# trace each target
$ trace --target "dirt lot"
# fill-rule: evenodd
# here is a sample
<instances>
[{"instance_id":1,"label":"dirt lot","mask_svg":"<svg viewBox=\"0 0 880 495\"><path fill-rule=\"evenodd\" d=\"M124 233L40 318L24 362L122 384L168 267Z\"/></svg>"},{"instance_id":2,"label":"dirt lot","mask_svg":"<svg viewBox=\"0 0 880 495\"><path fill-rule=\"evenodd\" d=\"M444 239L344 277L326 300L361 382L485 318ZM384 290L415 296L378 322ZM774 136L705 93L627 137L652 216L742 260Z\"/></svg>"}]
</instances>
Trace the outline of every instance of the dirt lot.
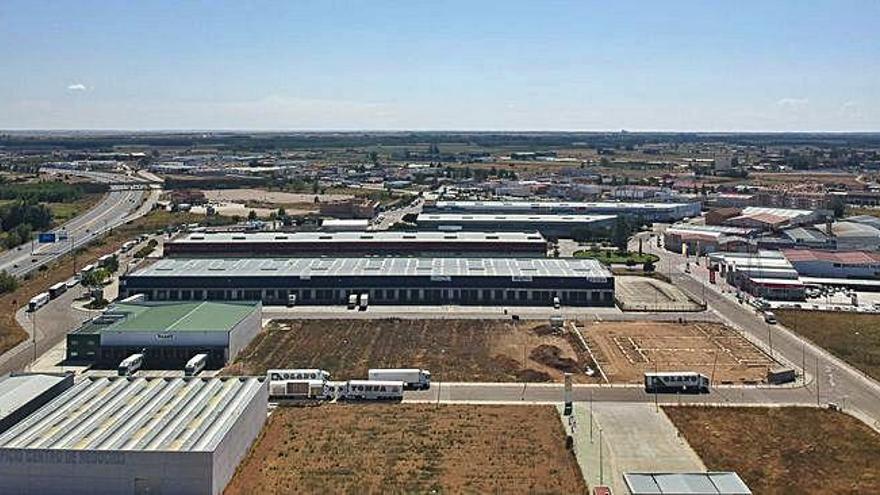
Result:
<instances>
[{"instance_id":1,"label":"dirt lot","mask_svg":"<svg viewBox=\"0 0 880 495\"><path fill-rule=\"evenodd\" d=\"M573 455L565 449L563 428L555 408L542 406L396 405L327 405L317 407L276 409L248 456L242 463L225 491L225 495L299 493L585 493L586 489Z\"/></svg>"},{"instance_id":2,"label":"dirt lot","mask_svg":"<svg viewBox=\"0 0 880 495\"><path fill-rule=\"evenodd\" d=\"M711 377L715 368L714 378L716 383L731 382L736 383L765 381L767 370L773 363L769 357L750 343L734 330L719 324L708 323L624 322L598 322L587 325L583 334L593 352L611 382L642 383L645 371L697 371Z\"/></svg>"},{"instance_id":3,"label":"dirt lot","mask_svg":"<svg viewBox=\"0 0 880 495\"><path fill-rule=\"evenodd\" d=\"M666 407L665 411L710 470L736 471L755 494L868 493L880 493L880 435L856 419L842 413L810 408L730 408Z\"/></svg>"},{"instance_id":4,"label":"dirt lot","mask_svg":"<svg viewBox=\"0 0 880 495\"><path fill-rule=\"evenodd\" d=\"M435 380L450 381L527 381L536 382L561 381L564 372L575 372L575 382L589 383L595 380L579 372L590 364L585 355L577 355L571 336L553 333L548 323L535 321L521 322L490 320L289 320L273 322L251 344L225 372L229 374L263 374L267 368L301 368L318 367L329 371L338 379L365 377L370 367L418 367L430 369Z\"/></svg>"},{"instance_id":5,"label":"dirt lot","mask_svg":"<svg viewBox=\"0 0 880 495\"><path fill-rule=\"evenodd\" d=\"M788 328L802 335L826 350L864 372L875 379L880 379L880 315L868 314L853 314L837 312L786 310L775 311L779 321Z\"/></svg>"}]
</instances>

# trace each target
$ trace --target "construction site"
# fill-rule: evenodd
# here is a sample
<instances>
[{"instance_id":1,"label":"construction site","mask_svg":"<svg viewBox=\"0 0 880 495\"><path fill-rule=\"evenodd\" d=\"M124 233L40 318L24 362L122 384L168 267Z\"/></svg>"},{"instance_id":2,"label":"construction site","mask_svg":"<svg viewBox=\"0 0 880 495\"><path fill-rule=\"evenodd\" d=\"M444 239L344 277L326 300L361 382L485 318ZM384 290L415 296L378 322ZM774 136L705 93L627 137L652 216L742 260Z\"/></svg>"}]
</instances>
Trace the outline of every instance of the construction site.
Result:
<instances>
[{"instance_id":1,"label":"construction site","mask_svg":"<svg viewBox=\"0 0 880 495\"><path fill-rule=\"evenodd\" d=\"M768 371L778 364L734 329L717 323L699 322L676 323L672 322L635 321L631 322L589 322L578 326L603 377L613 383L642 383L644 372L695 371L710 377L713 383L728 384L751 384L765 382Z\"/></svg>"}]
</instances>

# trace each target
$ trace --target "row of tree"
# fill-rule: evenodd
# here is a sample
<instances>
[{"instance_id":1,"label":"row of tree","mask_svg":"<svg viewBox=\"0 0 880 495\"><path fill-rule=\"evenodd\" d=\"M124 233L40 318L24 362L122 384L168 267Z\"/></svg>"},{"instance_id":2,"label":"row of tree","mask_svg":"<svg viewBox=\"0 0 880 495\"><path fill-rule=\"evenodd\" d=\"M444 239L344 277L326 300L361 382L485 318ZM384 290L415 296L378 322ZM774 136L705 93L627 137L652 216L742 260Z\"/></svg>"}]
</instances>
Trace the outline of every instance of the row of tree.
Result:
<instances>
[{"instance_id":1,"label":"row of tree","mask_svg":"<svg viewBox=\"0 0 880 495\"><path fill-rule=\"evenodd\" d=\"M53 219L51 211L45 205L21 201L17 201L0 207L0 232L0 242L5 248L10 249L30 240L34 231L50 227Z\"/></svg>"}]
</instances>

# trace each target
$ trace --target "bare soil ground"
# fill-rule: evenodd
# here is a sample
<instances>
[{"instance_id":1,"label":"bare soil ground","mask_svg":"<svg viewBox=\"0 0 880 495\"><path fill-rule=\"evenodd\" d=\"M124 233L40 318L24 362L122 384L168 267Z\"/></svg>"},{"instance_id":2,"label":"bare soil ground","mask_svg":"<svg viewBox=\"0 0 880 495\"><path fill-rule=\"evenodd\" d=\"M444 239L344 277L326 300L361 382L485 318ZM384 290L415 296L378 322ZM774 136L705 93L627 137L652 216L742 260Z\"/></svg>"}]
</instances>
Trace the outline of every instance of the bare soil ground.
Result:
<instances>
[{"instance_id":1,"label":"bare soil ground","mask_svg":"<svg viewBox=\"0 0 880 495\"><path fill-rule=\"evenodd\" d=\"M565 447L565 434L556 409L548 406L396 405L365 404L353 405L326 404L316 407L275 409L263 431L225 490L225 495L300 493L541 493L584 494L586 489L574 456Z\"/></svg>"},{"instance_id":2,"label":"bare soil ground","mask_svg":"<svg viewBox=\"0 0 880 495\"><path fill-rule=\"evenodd\" d=\"M731 328L715 323L679 323L639 321L635 322L599 322L586 325L583 334L593 352L611 382L622 383L642 383L644 372L657 371L696 371L711 377L714 369L715 383L765 382L767 369L775 364L773 360Z\"/></svg>"},{"instance_id":3,"label":"bare soil ground","mask_svg":"<svg viewBox=\"0 0 880 495\"><path fill-rule=\"evenodd\" d=\"M780 408L758 408L664 407L665 411L710 470L736 471L755 494L880 493L880 434L855 418L842 413L819 409L790 407Z\"/></svg>"},{"instance_id":4,"label":"bare soil ground","mask_svg":"<svg viewBox=\"0 0 880 495\"><path fill-rule=\"evenodd\" d=\"M781 310L774 311L782 324L852 365L875 379L880 379L880 315L872 314L854 314L839 312L821 311Z\"/></svg>"},{"instance_id":5,"label":"bare soil ground","mask_svg":"<svg viewBox=\"0 0 880 495\"><path fill-rule=\"evenodd\" d=\"M462 320L355 320L281 320L270 323L224 372L228 374L263 374L269 368L305 368L316 367L328 370L337 379L366 377L368 368L389 367L417 367L430 369L435 380L485 382L533 381L538 382L562 381L563 372L575 372L574 382L588 383L596 381L582 372L591 363L583 352L579 352L571 335L554 332L547 323L534 321Z\"/></svg>"}]
</instances>

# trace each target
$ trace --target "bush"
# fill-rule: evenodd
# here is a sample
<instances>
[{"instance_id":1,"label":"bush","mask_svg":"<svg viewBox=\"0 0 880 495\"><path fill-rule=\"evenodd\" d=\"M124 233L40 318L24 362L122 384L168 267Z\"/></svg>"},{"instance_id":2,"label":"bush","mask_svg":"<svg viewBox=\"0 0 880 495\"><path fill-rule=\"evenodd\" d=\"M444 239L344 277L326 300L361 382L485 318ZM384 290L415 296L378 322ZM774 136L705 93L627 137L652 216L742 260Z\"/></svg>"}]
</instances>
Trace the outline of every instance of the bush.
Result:
<instances>
[{"instance_id":1,"label":"bush","mask_svg":"<svg viewBox=\"0 0 880 495\"><path fill-rule=\"evenodd\" d=\"M17 279L13 276L9 274L5 271L0 271L0 294L6 293L14 291L18 287L18 283Z\"/></svg>"}]
</instances>

